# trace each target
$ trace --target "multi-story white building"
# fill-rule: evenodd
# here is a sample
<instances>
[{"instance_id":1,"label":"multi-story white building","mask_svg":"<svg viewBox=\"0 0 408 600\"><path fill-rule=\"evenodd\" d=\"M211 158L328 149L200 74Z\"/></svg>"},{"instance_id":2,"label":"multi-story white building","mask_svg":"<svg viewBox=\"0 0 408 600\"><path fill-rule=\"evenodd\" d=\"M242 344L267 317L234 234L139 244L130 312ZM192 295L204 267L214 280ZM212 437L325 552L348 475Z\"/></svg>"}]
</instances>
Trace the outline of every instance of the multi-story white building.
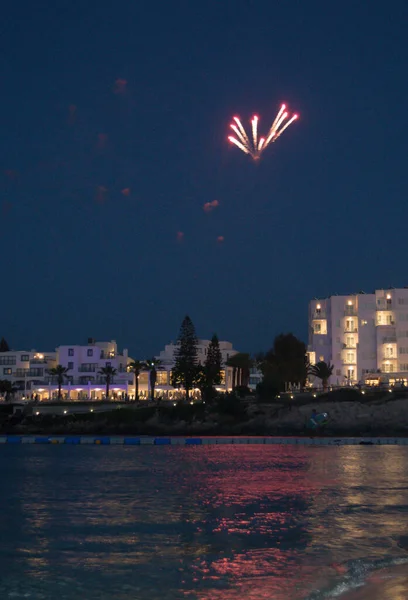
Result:
<instances>
[{"instance_id":1,"label":"multi-story white building","mask_svg":"<svg viewBox=\"0 0 408 600\"><path fill-rule=\"evenodd\" d=\"M172 342L165 347L156 358L160 361L160 365L163 370L158 372L158 376L161 380L158 379L158 386L164 390L173 389L170 384L171 378L171 370L175 363L175 353L177 345ZM219 341L219 345L222 357L223 366L222 375L222 384L218 387L219 391L230 391L232 388L232 369L226 366L228 359L239 352L233 348L232 343L225 341ZM198 361L201 365L205 362L208 350L211 340L199 339L197 347Z\"/></svg>"},{"instance_id":2,"label":"multi-story white building","mask_svg":"<svg viewBox=\"0 0 408 600\"><path fill-rule=\"evenodd\" d=\"M133 383L132 374L128 372L128 364L133 360L129 358L127 348L120 354L114 339L110 342L97 342L90 338L87 345L67 345L59 346L56 350L56 363L68 369L62 389L63 396L74 400L88 398L101 399L105 391L105 377L99 372L103 367L110 366L117 370L110 387L112 395L120 398L130 394L130 388ZM48 375L45 385L35 385L35 391L41 399L50 398L56 395L58 388L57 382L52 376Z\"/></svg>"},{"instance_id":3,"label":"multi-story white building","mask_svg":"<svg viewBox=\"0 0 408 600\"><path fill-rule=\"evenodd\" d=\"M342 296L333 296L323 299L315 299L309 303L309 343L308 352L311 364L322 360L333 363L334 367L331 383L336 385L353 384L364 381L375 383L383 380L392 383L396 381L408 381L408 288L378 290L370 294L361 293Z\"/></svg>"},{"instance_id":4,"label":"multi-story white building","mask_svg":"<svg viewBox=\"0 0 408 600\"><path fill-rule=\"evenodd\" d=\"M56 352L38 352L35 350L25 351L16 351L13 350L0 353L0 380L6 380L11 382L13 386L28 395L30 394L32 389L37 385L43 384L48 379L48 370L56 365Z\"/></svg>"},{"instance_id":5,"label":"multi-story white building","mask_svg":"<svg viewBox=\"0 0 408 600\"><path fill-rule=\"evenodd\" d=\"M54 354L54 362L49 368L58 364L68 369L62 388L62 396L73 400L92 399L104 399L106 379L100 373L101 367L110 366L117 370L110 387L111 396L120 399L126 397L133 399L135 395L135 387L134 374L127 369L132 360L125 349L119 354L116 341L106 342L97 342L90 338L87 345L67 345L59 346ZM171 384L171 371L174 365L176 345L172 343L165 346L164 350L156 357L160 362L157 372L155 395L170 398L176 398L182 395L182 391L174 389ZM44 369L44 377L33 385L33 393L42 400L55 398L58 392L57 381ZM218 389L223 391L232 389L232 370L225 365L229 358L237 353L230 342L220 341L220 348L224 365L222 375L224 379ZM142 371L139 376L139 395L141 399L149 397L149 375L148 371ZM199 340L198 347L198 358L200 363L204 363L210 340Z\"/></svg>"}]
</instances>

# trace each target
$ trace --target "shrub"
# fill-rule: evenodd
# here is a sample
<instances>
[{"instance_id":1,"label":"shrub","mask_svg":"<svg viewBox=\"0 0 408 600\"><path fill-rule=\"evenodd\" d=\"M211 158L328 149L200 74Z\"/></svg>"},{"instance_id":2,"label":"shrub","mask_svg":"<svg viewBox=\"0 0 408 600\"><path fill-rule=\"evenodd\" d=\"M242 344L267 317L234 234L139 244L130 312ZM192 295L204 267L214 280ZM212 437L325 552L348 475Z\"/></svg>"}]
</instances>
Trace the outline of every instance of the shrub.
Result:
<instances>
[{"instance_id":1,"label":"shrub","mask_svg":"<svg viewBox=\"0 0 408 600\"><path fill-rule=\"evenodd\" d=\"M256 390L258 399L263 401L268 400L272 400L278 395L280 391L280 387L279 383L277 379L271 378L265 378L257 385Z\"/></svg>"},{"instance_id":2,"label":"shrub","mask_svg":"<svg viewBox=\"0 0 408 600\"><path fill-rule=\"evenodd\" d=\"M215 411L222 415L226 415L238 418L243 418L246 414L246 409L245 405L240 397L232 393L226 393L219 396L216 400L214 407Z\"/></svg>"},{"instance_id":3,"label":"shrub","mask_svg":"<svg viewBox=\"0 0 408 600\"><path fill-rule=\"evenodd\" d=\"M247 396L251 395L251 390L246 386L237 386L234 390L235 395L241 398L245 398Z\"/></svg>"}]
</instances>

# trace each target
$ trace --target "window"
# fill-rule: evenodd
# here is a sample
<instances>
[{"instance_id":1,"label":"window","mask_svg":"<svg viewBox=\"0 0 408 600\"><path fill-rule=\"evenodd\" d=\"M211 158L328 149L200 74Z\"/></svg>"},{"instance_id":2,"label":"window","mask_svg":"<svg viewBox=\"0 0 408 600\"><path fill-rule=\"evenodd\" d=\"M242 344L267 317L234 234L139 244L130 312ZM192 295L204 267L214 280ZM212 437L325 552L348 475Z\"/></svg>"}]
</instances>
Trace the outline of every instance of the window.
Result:
<instances>
[{"instance_id":1,"label":"window","mask_svg":"<svg viewBox=\"0 0 408 600\"><path fill-rule=\"evenodd\" d=\"M3 356L5 357L0 357L0 365L16 365L16 356Z\"/></svg>"},{"instance_id":2,"label":"window","mask_svg":"<svg viewBox=\"0 0 408 600\"><path fill-rule=\"evenodd\" d=\"M68 362L68 369L72 370L74 367L74 363L72 362Z\"/></svg>"},{"instance_id":3,"label":"window","mask_svg":"<svg viewBox=\"0 0 408 600\"><path fill-rule=\"evenodd\" d=\"M24 362L30 361L29 360L29 356L28 354L25 354L21 355L21 361Z\"/></svg>"},{"instance_id":4,"label":"window","mask_svg":"<svg viewBox=\"0 0 408 600\"><path fill-rule=\"evenodd\" d=\"M6 375L11 375L12 373L12 369L10 368L3 368L3 374Z\"/></svg>"},{"instance_id":5,"label":"window","mask_svg":"<svg viewBox=\"0 0 408 600\"><path fill-rule=\"evenodd\" d=\"M73 348L69 348L68 351L68 356L72 357L73 355L74 357L74 350Z\"/></svg>"},{"instance_id":6,"label":"window","mask_svg":"<svg viewBox=\"0 0 408 600\"><path fill-rule=\"evenodd\" d=\"M157 384L162 385L167 385L168 381L167 377L168 377L167 371L158 371L157 374Z\"/></svg>"},{"instance_id":7,"label":"window","mask_svg":"<svg viewBox=\"0 0 408 600\"><path fill-rule=\"evenodd\" d=\"M354 331L355 326L354 324L354 320L352 319L347 319L346 322L346 331Z\"/></svg>"},{"instance_id":8,"label":"window","mask_svg":"<svg viewBox=\"0 0 408 600\"><path fill-rule=\"evenodd\" d=\"M321 331L321 325L320 323L316 323L314 327L314 332L316 333L320 333Z\"/></svg>"},{"instance_id":9,"label":"window","mask_svg":"<svg viewBox=\"0 0 408 600\"><path fill-rule=\"evenodd\" d=\"M87 351L87 355L88 357L92 357L93 355L93 349L88 349Z\"/></svg>"},{"instance_id":10,"label":"window","mask_svg":"<svg viewBox=\"0 0 408 600\"><path fill-rule=\"evenodd\" d=\"M336 372L336 374L337 376L341 376L341 369L337 369Z\"/></svg>"},{"instance_id":11,"label":"window","mask_svg":"<svg viewBox=\"0 0 408 600\"><path fill-rule=\"evenodd\" d=\"M82 363L79 368L78 370L81 372L95 372L98 365L95 363Z\"/></svg>"},{"instance_id":12,"label":"window","mask_svg":"<svg viewBox=\"0 0 408 600\"><path fill-rule=\"evenodd\" d=\"M402 354L408 354L408 348L404 347L400 347L399 349L399 353ZM392 352L391 353L392 355Z\"/></svg>"},{"instance_id":13,"label":"window","mask_svg":"<svg viewBox=\"0 0 408 600\"><path fill-rule=\"evenodd\" d=\"M399 365L399 370L402 371L408 371L408 365L407 363L403 363Z\"/></svg>"}]
</instances>

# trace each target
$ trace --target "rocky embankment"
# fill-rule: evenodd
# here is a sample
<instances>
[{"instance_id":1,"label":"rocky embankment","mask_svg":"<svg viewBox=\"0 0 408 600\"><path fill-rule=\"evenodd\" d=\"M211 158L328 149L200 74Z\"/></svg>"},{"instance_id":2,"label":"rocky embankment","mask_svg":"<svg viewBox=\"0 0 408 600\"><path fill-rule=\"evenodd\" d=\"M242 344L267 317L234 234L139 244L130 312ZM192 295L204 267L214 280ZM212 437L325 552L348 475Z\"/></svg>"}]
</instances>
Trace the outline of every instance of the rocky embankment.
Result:
<instances>
[{"instance_id":1,"label":"rocky embankment","mask_svg":"<svg viewBox=\"0 0 408 600\"><path fill-rule=\"evenodd\" d=\"M253 397L242 399L231 397L221 398L212 406L180 404L176 407L135 405L106 412L89 412L85 414L70 414L66 416L34 416L36 411L27 412L22 418L5 418L0 425L0 434L76 434L163 435L322 435L363 436L370 435L395 436L408 435L408 393L371 392L364 395L353 390L349 390L325 394L315 398L310 395L299 396L293 399L283 398L265 403L259 402ZM317 432L307 427L314 408L319 413L328 413L328 424Z\"/></svg>"}]
</instances>

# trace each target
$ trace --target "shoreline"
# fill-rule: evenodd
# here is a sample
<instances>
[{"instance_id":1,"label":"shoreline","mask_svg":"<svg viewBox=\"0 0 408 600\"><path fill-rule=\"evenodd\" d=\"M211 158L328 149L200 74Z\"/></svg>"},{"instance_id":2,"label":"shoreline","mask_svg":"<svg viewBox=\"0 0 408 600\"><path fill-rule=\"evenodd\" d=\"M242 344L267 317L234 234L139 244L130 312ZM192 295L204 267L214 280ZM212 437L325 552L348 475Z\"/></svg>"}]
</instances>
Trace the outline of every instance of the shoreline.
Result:
<instances>
[{"instance_id":1,"label":"shoreline","mask_svg":"<svg viewBox=\"0 0 408 600\"><path fill-rule=\"evenodd\" d=\"M408 446L408 437L380 436L376 437L366 436L358 437L312 436L223 436L147 436L87 435L17 435L0 435L0 445L44 444L49 445L129 445L134 446L153 445L158 446L223 445L274 445L329 446L364 445L375 446Z\"/></svg>"}]
</instances>

